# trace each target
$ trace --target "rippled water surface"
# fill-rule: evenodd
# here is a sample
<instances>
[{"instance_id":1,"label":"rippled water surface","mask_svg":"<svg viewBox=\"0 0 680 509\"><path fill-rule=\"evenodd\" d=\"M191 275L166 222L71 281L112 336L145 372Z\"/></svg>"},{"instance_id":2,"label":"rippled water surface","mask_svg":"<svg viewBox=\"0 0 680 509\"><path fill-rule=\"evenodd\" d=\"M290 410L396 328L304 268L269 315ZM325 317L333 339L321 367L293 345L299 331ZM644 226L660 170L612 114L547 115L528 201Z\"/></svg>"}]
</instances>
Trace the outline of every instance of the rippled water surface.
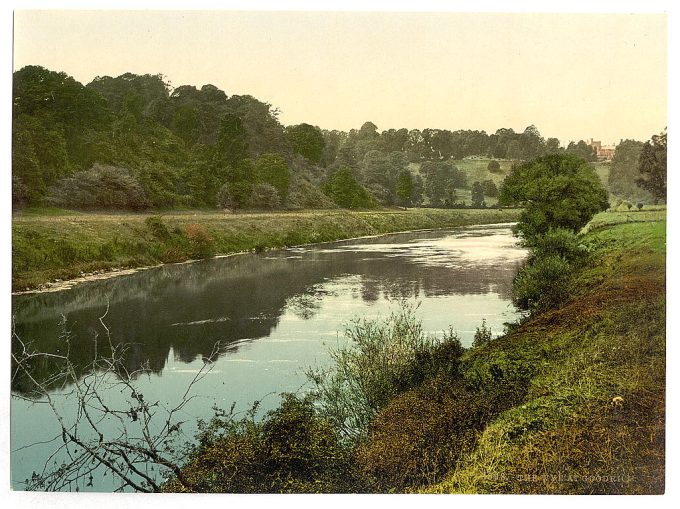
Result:
<instances>
[{"instance_id":1,"label":"rippled water surface","mask_svg":"<svg viewBox=\"0 0 680 509\"><path fill-rule=\"evenodd\" d=\"M483 317L497 335L503 331L503 323L516 320L517 313L510 303L511 281L527 253L517 245L507 224L439 231L406 233L249 255L221 258L197 263L165 266L128 276L83 284L62 292L14 297L12 305L17 334L40 351L58 351L62 314L72 337L71 358L84 365L94 356L94 332L104 333L98 319L109 308L105 321L115 342L129 344L128 367L132 369L147 361L154 374L138 380L147 399L170 404L177 401L218 340L227 346L207 376L193 388L198 397L184 410L188 421L211 417L213 405L228 409L234 401L238 408L247 408L254 400L262 400L262 409L276 407L279 392L299 390L305 383L304 368L328 362L327 347L342 340L342 331L354 317L386 317L403 300L420 303L417 313L427 331L437 335L452 325L467 346ZM55 445L23 446L53 438L57 429L47 405L13 397L11 409L12 482L15 489L22 489L22 481L40 468ZM12 388L15 395L25 395L27 387L17 380ZM114 487L100 478L91 489L110 490ZM72 402L65 398L60 403L67 411Z\"/></svg>"}]
</instances>

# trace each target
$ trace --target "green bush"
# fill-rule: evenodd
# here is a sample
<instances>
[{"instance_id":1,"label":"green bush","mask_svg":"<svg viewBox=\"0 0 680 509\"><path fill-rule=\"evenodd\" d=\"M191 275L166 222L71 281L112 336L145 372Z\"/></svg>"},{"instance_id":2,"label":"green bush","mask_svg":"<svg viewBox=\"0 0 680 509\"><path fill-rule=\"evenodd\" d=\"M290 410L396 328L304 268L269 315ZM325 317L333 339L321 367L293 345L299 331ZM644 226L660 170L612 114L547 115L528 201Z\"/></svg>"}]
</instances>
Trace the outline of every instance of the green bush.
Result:
<instances>
[{"instance_id":1,"label":"green bush","mask_svg":"<svg viewBox=\"0 0 680 509\"><path fill-rule=\"evenodd\" d=\"M532 249L532 257L537 258L542 258L550 256L559 256L571 262L583 261L587 256L588 252L586 248L580 241L579 236L570 230L562 228L550 229L543 235L533 238L531 243L525 244Z\"/></svg>"},{"instance_id":2,"label":"green bush","mask_svg":"<svg viewBox=\"0 0 680 509\"><path fill-rule=\"evenodd\" d=\"M164 242L170 240L171 236L169 231L167 227L160 216L152 216L145 219L145 223L147 227L156 238Z\"/></svg>"},{"instance_id":3,"label":"green bush","mask_svg":"<svg viewBox=\"0 0 680 509\"><path fill-rule=\"evenodd\" d=\"M568 280L571 270L569 262L557 255L550 255L535 260L521 269L515 278L513 285L513 301L518 308L533 311L542 311L558 305L564 302L568 296Z\"/></svg>"},{"instance_id":4,"label":"green bush","mask_svg":"<svg viewBox=\"0 0 680 509\"><path fill-rule=\"evenodd\" d=\"M337 427L348 439L357 440L364 436L377 411L398 394L418 384L442 370L448 370L449 375L456 372L458 359L464 351L455 333L449 333L442 341L425 334L412 306L404 306L385 320L357 320L346 331L347 345L330 351L335 366L326 369L310 370L307 375L315 385L315 395L318 399L321 413Z\"/></svg>"},{"instance_id":5,"label":"green bush","mask_svg":"<svg viewBox=\"0 0 680 509\"><path fill-rule=\"evenodd\" d=\"M491 341L493 337L491 329L486 325L486 321L484 318L482 321L481 327L476 328L473 340L472 347L475 348L487 343Z\"/></svg>"},{"instance_id":6,"label":"green bush","mask_svg":"<svg viewBox=\"0 0 680 509\"><path fill-rule=\"evenodd\" d=\"M208 423L201 423L198 443L190 455L190 460L183 468L183 475L194 485L197 491L215 493L319 493L346 492L361 486L361 480L354 475L349 452L341 445L335 430L328 422L318 416L310 399L284 393L281 405L275 410L268 412L259 423L255 418L255 408L241 419L235 419L232 414L218 416ZM164 491L188 491L177 479L171 479L164 487Z\"/></svg>"},{"instance_id":7,"label":"green bush","mask_svg":"<svg viewBox=\"0 0 680 509\"><path fill-rule=\"evenodd\" d=\"M45 200L48 205L60 207L88 209L116 209L139 210L148 208L150 204L139 181L133 176L129 169L95 164L89 170L76 172L72 176L62 179L50 188L49 195Z\"/></svg>"}]
</instances>

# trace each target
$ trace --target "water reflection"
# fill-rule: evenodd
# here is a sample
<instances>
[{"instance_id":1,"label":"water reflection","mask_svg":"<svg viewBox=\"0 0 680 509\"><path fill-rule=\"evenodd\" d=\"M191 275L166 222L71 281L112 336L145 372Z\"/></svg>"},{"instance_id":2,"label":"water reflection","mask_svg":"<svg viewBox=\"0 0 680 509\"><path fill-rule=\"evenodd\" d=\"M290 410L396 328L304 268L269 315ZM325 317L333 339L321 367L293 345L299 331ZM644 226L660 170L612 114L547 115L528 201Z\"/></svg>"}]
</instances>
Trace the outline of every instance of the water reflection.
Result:
<instances>
[{"instance_id":1,"label":"water reflection","mask_svg":"<svg viewBox=\"0 0 680 509\"><path fill-rule=\"evenodd\" d=\"M502 301L509 301L512 279L525 254L515 243L507 226L404 234L335 243L313 248L299 248L261 254L221 258L198 263L166 266L123 277L84 284L67 291L15 297L12 306L18 335L25 341L31 341L36 350L54 352L59 348L60 322L64 314L75 346L71 349L76 364L85 365L94 355L94 333L104 333L98 319L110 306L105 320L116 343L129 343L128 368L133 370L146 360L153 371L160 373L170 357L185 363L210 354L217 340L231 344L231 353L248 341L270 336L286 311L303 321L312 319L321 311L323 303L343 292L348 292L369 306L382 300L429 298L457 295L494 295ZM16 380L12 389L23 392L22 381Z\"/></svg>"}]
</instances>

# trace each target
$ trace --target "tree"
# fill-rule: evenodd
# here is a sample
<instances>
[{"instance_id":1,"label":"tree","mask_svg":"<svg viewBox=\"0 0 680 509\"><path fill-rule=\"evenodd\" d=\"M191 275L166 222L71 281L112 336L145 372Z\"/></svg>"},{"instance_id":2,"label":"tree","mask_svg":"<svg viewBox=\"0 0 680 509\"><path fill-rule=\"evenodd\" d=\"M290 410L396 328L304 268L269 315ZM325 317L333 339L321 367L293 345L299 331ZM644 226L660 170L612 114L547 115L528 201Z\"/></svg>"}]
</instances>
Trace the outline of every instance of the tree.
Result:
<instances>
[{"instance_id":1,"label":"tree","mask_svg":"<svg viewBox=\"0 0 680 509\"><path fill-rule=\"evenodd\" d=\"M57 206L85 209L110 209L141 210L149 207L149 202L137 178L133 176L129 169L102 165L95 165L88 170L77 172L71 176L61 180L52 187L47 199L48 203Z\"/></svg>"},{"instance_id":2,"label":"tree","mask_svg":"<svg viewBox=\"0 0 680 509\"><path fill-rule=\"evenodd\" d=\"M342 168L330 176L326 183L322 184L322 191L334 201L340 207L352 209L361 208L374 208L376 205L375 198L362 186L357 181L352 171L348 168Z\"/></svg>"},{"instance_id":3,"label":"tree","mask_svg":"<svg viewBox=\"0 0 680 509\"><path fill-rule=\"evenodd\" d=\"M487 168L487 170L492 173L501 173L501 169L500 164L497 160L492 160L488 163Z\"/></svg>"},{"instance_id":4,"label":"tree","mask_svg":"<svg viewBox=\"0 0 680 509\"><path fill-rule=\"evenodd\" d=\"M414 188L413 176L409 170L404 170L398 175L396 186L396 195L400 204L405 208L412 204L412 200Z\"/></svg>"},{"instance_id":5,"label":"tree","mask_svg":"<svg viewBox=\"0 0 680 509\"><path fill-rule=\"evenodd\" d=\"M651 141L647 141L644 145L641 152L639 160L639 172L642 176L635 181L639 186L653 193L655 205L660 200L666 200L667 194L667 132L664 130L661 134L652 136Z\"/></svg>"},{"instance_id":6,"label":"tree","mask_svg":"<svg viewBox=\"0 0 680 509\"><path fill-rule=\"evenodd\" d=\"M639 163L640 157L643 147L643 142L627 139L621 141L616 147L615 153L612 161L608 177L607 185L610 192L614 195L622 199L650 201L653 199L650 193L639 187L635 181L641 177L639 170Z\"/></svg>"},{"instance_id":7,"label":"tree","mask_svg":"<svg viewBox=\"0 0 680 509\"><path fill-rule=\"evenodd\" d=\"M325 147L324 137L319 128L305 123L286 128L286 133L290 140L294 152L300 154L312 163L319 163Z\"/></svg>"},{"instance_id":8,"label":"tree","mask_svg":"<svg viewBox=\"0 0 680 509\"><path fill-rule=\"evenodd\" d=\"M288 193L290 182L290 172L286 162L279 154L263 154L257 160L255 164L255 170L258 182L264 184L268 184L274 188L278 193L281 203L285 203Z\"/></svg>"},{"instance_id":9,"label":"tree","mask_svg":"<svg viewBox=\"0 0 680 509\"><path fill-rule=\"evenodd\" d=\"M490 197L498 197L499 193L498 189L494 181L489 179L482 182L483 192L484 195Z\"/></svg>"},{"instance_id":10,"label":"tree","mask_svg":"<svg viewBox=\"0 0 680 509\"><path fill-rule=\"evenodd\" d=\"M608 195L594 171L583 159L572 154L555 154L542 157L515 167L510 175L504 180L501 190L500 203L506 205L514 204L524 207L517 228L520 234L530 243L535 237L544 233L553 228L565 228L576 232L586 225L595 213L605 210L608 206Z\"/></svg>"},{"instance_id":11,"label":"tree","mask_svg":"<svg viewBox=\"0 0 680 509\"><path fill-rule=\"evenodd\" d=\"M484 197L484 189L482 185L479 181L475 181L472 186L471 191L471 203L473 207L480 208L485 206Z\"/></svg>"}]
</instances>

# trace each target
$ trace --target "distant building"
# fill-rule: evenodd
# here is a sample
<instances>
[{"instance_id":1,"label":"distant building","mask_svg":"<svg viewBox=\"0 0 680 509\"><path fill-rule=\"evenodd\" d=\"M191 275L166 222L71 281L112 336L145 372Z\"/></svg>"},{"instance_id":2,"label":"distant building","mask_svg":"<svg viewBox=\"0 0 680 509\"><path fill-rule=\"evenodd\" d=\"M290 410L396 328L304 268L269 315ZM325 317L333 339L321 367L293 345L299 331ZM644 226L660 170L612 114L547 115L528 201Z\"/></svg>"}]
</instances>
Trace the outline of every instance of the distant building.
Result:
<instances>
[{"instance_id":1,"label":"distant building","mask_svg":"<svg viewBox=\"0 0 680 509\"><path fill-rule=\"evenodd\" d=\"M614 158L615 152L615 146L603 146L601 141L595 141L591 138L588 143L588 144L595 152L598 160L605 160L610 161Z\"/></svg>"}]
</instances>

